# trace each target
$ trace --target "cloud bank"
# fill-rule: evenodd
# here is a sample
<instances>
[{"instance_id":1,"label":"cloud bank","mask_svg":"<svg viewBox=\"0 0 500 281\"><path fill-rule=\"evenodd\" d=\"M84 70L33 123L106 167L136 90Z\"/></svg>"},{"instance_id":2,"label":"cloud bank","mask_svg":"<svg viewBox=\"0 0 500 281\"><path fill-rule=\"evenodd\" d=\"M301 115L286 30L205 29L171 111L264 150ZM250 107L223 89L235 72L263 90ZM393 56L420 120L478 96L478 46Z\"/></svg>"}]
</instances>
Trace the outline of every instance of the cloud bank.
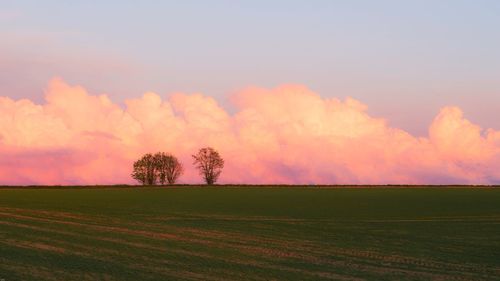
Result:
<instances>
[{"instance_id":1,"label":"cloud bank","mask_svg":"<svg viewBox=\"0 0 500 281\"><path fill-rule=\"evenodd\" d=\"M225 157L226 165L220 179L220 183L348 184L500 184L500 131L484 130L464 118L461 110L456 107L444 107L430 125L428 137L415 137L400 129L389 127L385 120L372 117L366 113L366 106L354 99L325 99L301 85L285 85L273 89L249 88L232 96L238 112L229 115L213 98L199 94L173 94L165 100L155 93L145 93L141 98L125 100L125 107L114 103L105 95L91 95L81 86L70 86L58 77L49 82L45 95L46 103L38 104L26 99L16 100L0 96L0 184L101 184L134 183L130 176L133 161L146 152L164 151L174 153L184 164L187 172L180 178L183 183L199 183L201 179L191 164L191 155L203 146L213 146Z\"/></svg>"}]
</instances>

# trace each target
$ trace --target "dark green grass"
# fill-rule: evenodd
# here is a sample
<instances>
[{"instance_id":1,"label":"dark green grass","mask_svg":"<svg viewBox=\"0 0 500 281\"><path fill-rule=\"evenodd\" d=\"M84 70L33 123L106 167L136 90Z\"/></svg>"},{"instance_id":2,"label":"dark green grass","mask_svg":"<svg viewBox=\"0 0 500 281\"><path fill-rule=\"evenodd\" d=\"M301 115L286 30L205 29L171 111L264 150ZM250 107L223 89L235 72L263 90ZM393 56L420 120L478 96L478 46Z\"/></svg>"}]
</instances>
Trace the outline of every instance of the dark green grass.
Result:
<instances>
[{"instance_id":1,"label":"dark green grass","mask_svg":"<svg viewBox=\"0 0 500 281\"><path fill-rule=\"evenodd\" d=\"M0 189L0 279L13 280L322 280L500 280L500 189L486 188L378 188L374 189L360 188L195 188L185 188L27 189Z\"/></svg>"}]
</instances>

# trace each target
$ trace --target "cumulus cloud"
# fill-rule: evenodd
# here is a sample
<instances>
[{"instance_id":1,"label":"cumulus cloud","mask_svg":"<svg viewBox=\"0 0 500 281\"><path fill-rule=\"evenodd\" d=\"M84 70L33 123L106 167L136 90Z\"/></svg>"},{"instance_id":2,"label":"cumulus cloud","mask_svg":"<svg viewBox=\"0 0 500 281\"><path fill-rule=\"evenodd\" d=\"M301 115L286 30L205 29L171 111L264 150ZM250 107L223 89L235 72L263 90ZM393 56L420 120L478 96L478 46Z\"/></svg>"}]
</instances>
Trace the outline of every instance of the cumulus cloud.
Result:
<instances>
[{"instance_id":1,"label":"cumulus cloud","mask_svg":"<svg viewBox=\"0 0 500 281\"><path fill-rule=\"evenodd\" d=\"M428 138L418 138L400 129L390 127L385 120L372 117L366 112L366 106L355 99L325 99L303 86L286 85L272 89L248 88L232 97L238 111L231 115L212 98L201 94L174 94L165 100L155 93L145 93L141 98L125 100L125 107L114 103L105 95L91 95L81 86L70 86L59 78L51 80L45 92L45 104L36 104L29 100L13 100L7 97L0 97L0 184L96 184L133 183L130 174L133 161L146 152L165 151L177 155L187 168L181 182L194 183L200 182L200 178L192 166L191 156L199 147L212 146L221 152L227 163L220 180L224 183L348 184L494 184L500 182L500 131L484 130L464 118L462 111L455 107L444 107L431 124Z\"/></svg>"}]
</instances>

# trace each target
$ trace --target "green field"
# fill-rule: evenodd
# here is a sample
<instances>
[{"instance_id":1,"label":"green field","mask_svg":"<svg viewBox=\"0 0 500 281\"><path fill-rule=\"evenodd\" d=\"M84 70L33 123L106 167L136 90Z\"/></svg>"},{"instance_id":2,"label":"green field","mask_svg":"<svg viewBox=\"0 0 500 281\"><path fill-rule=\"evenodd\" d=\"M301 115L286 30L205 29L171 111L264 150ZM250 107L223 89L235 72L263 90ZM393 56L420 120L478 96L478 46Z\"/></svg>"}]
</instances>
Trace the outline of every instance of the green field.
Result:
<instances>
[{"instance_id":1,"label":"green field","mask_svg":"<svg viewBox=\"0 0 500 281\"><path fill-rule=\"evenodd\" d=\"M0 189L0 280L181 280L500 280L500 189L488 188L273 188L122 188Z\"/></svg>"}]
</instances>

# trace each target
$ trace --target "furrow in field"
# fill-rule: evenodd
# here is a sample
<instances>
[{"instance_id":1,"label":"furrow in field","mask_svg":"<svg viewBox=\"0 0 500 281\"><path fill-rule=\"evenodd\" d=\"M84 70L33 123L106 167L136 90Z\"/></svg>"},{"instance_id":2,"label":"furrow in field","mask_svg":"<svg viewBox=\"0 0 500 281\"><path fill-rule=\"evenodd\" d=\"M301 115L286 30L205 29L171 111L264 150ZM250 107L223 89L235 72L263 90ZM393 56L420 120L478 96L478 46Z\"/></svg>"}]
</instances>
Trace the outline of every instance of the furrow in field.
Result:
<instances>
[{"instance_id":1,"label":"furrow in field","mask_svg":"<svg viewBox=\"0 0 500 281\"><path fill-rule=\"evenodd\" d=\"M0 258L0 272L2 272L2 269L11 272L15 272L16 274L13 280L45 280L49 281L72 280L97 280L95 279L104 280L117 280L108 276L107 277L101 276L94 276L89 273L85 275L81 274L70 273L66 271L58 270L53 267L41 266L35 266L30 263L29 268L26 264L14 263L7 259ZM3 276L2 278L8 281L10 276Z\"/></svg>"},{"instance_id":2,"label":"furrow in field","mask_svg":"<svg viewBox=\"0 0 500 281\"><path fill-rule=\"evenodd\" d=\"M167 277L174 277L178 280L221 280L219 276L215 276L205 273L197 273L192 271L186 270L186 267L179 267L179 264L171 263L170 261L150 258L138 255L123 255L119 250L101 249L97 249L91 246L76 245L72 243L57 241L53 241L49 239L41 239L45 241L32 242L18 239L7 239L0 242L2 244L12 247L25 249L33 251L51 252L62 256L60 258L70 258L73 256L82 257L100 262L102 264L106 264L110 267L116 266L118 256L125 260L131 261L121 265L129 269L141 270L145 278L150 273ZM81 275L88 275L95 276L88 280L95 280L100 273L92 272L92 269L86 269L86 271L82 271ZM64 274L68 275L68 271L59 271L60 275ZM16 265L21 266L21 264L15 264L11 263L12 267ZM56 267L51 267L52 271L56 270ZM49 278L55 280L61 280L57 278ZM47 270L45 275L50 274ZM44 267L37 266L39 269ZM56 243L60 245L55 246ZM71 280L77 280L76 278Z\"/></svg>"},{"instance_id":3,"label":"furrow in field","mask_svg":"<svg viewBox=\"0 0 500 281\"><path fill-rule=\"evenodd\" d=\"M307 271L285 266L272 265L265 262L259 261L259 259L249 260L240 260L224 258L209 254L184 250L178 250L168 249L173 253L203 258L209 260L218 260L225 263L256 267L269 270L269 269L282 271L286 271L335 280L358 280L351 277L329 272L313 271ZM5 240L6 244L13 245L17 247L21 247L47 251L51 251L63 254L70 254L84 256L88 257L87 253L93 253L91 257L99 257L104 252L109 255L120 255L120 251L111 251L100 248L96 249L92 247L84 247L78 246L73 243L67 243L63 245L54 246L46 242L28 242L20 240ZM126 245L158 251L158 247L152 246L145 244L130 243L125 240L118 239L94 238L98 240L110 241ZM158 266L167 266L164 262L158 263L158 260L152 259L144 259L144 257L130 256L127 259L132 260L143 259L144 263L155 264ZM49 228L34 227L27 225L12 223L7 223L8 225L38 230L45 230L55 232ZM56 231L56 233L63 234L68 234L78 236L78 234L65 231ZM80 249L77 251L67 249L71 247ZM111 260L99 258L103 262L108 262ZM2 224L7 224L4 222L0 222ZM182 264L176 264L177 267Z\"/></svg>"},{"instance_id":4,"label":"furrow in field","mask_svg":"<svg viewBox=\"0 0 500 281\"><path fill-rule=\"evenodd\" d=\"M0 212L1 215L13 218L32 220L90 228L105 232L117 232L128 235L139 236L163 240L181 241L183 242L201 244L207 247L214 247L218 248L231 247L250 256L265 257L282 260L294 259L311 263L352 268L372 272L377 271L385 274L390 273L410 273L428 276L429 273L425 273L420 270L408 270L394 267L399 266L413 265L424 269L443 270L452 270L465 275L470 275L467 271L471 271L489 276L490 269L486 272L478 267L428 261L412 258L379 254L374 252L331 248L321 250L317 247L307 246L276 239L267 242L272 247L260 247L246 244L263 242L259 237L216 231L209 231L183 227L182 228L170 227L170 231L183 233L183 235L146 230L140 230L114 226L105 226L65 220L23 215L6 212ZM386 267L373 267L365 262L372 261L391 263ZM351 260L349 263L333 260L331 256ZM158 227L145 224L134 224L134 226L149 227ZM448 275L430 274L438 279ZM114 223L126 224L129 222L121 222L117 219ZM109 223L109 219L103 218L103 222ZM78 219L74 216L68 216L65 218ZM235 240L243 245L234 245ZM42 215L51 215L45 211ZM277 268L283 270L288 268ZM84 218L85 222L90 221ZM59 218L62 216L55 215ZM211 240L207 240L209 236Z\"/></svg>"}]
</instances>

